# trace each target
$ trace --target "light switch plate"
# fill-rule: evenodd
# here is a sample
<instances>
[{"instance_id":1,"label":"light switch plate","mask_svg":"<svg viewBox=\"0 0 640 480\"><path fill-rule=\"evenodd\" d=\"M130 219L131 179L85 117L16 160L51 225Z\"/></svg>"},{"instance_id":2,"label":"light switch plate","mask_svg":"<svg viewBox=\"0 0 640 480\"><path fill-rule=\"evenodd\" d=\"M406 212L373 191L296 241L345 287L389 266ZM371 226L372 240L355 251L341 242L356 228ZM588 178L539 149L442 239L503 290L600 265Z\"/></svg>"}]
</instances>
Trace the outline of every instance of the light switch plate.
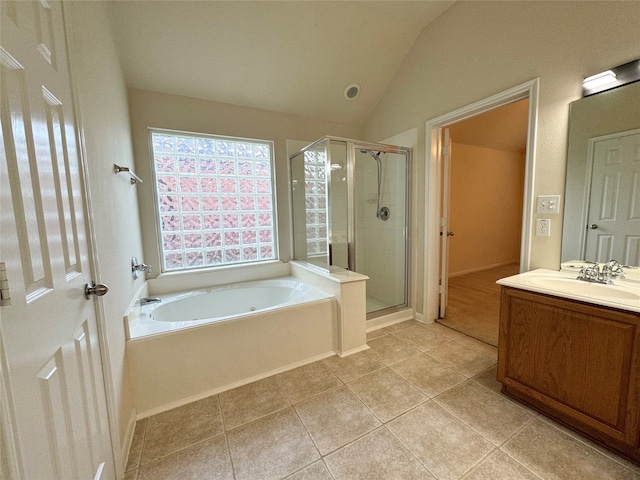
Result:
<instances>
[{"instance_id":1,"label":"light switch plate","mask_svg":"<svg viewBox=\"0 0 640 480\"><path fill-rule=\"evenodd\" d=\"M536 213L558 214L559 212L560 195L542 195L537 197L537 206Z\"/></svg>"},{"instance_id":2,"label":"light switch plate","mask_svg":"<svg viewBox=\"0 0 640 480\"><path fill-rule=\"evenodd\" d=\"M550 237L550 219L538 219L536 222L536 236L543 237Z\"/></svg>"}]
</instances>

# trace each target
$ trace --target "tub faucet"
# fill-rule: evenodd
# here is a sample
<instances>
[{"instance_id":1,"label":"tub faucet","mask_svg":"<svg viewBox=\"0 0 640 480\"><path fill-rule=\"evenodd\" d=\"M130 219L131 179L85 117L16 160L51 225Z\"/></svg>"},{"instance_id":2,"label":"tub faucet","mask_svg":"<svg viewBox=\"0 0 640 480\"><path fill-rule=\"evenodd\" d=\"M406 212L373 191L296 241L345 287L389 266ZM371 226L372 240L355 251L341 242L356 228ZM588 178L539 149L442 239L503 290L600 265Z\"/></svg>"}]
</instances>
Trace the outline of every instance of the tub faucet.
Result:
<instances>
[{"instance_id":1,"label":"tub faucet","mask_svg":"<svg viewBox=\"0 0 640 480\"><path fill-rule=\"evenodd\" d=\"M153 273L152 272L151 266L144 263L138 263L138 259L134 256L131 261L131 266L132 274L134 279L137 279L140 271L145 271L149 274Z\"/></svg>"},{"instance_id":2,"label":"tub faucet","mask_svg":"<svg viewBox=\"0 0 640 480\"><path fill-rule=\"evenodd\" d=\"M140 305L143 306L154 303L157 303L161 302L161 299L157 297L145 297L140 299Z\"/></svg>"}]
</instances>

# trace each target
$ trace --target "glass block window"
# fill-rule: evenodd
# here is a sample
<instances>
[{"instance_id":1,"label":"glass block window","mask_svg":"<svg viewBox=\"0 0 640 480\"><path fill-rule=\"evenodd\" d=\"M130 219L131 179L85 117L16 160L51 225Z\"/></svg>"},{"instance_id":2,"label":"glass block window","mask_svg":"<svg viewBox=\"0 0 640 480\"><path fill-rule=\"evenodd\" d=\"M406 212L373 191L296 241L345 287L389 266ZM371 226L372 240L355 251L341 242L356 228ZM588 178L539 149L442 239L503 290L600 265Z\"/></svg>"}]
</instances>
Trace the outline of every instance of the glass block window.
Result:
<instances>
[{"instance_id":1,"label":"glass block window","mask_svg":"<svg viewBox=\"0 0 640 480\"><path fill-rule=\"evenodd\" d=\"M327 211L326 204L327 200L326 183L326 169L327 155L324 149L304 151L304 169L305 183L307 256L327 255Z\"/></svg>"},{"instance_id":2,"label":"glass block window","mask_svg":"<svg viewBox=\"0 0 640 480\"><path fill-rule=\"evenodd\" d=\"M274 199L274 185L271 142L153 130L151 134L151 141L156 187L160 234L160 245L164 271L169 271L271 260L276 259L276 245Z\"/></svg>"}]
</instances>

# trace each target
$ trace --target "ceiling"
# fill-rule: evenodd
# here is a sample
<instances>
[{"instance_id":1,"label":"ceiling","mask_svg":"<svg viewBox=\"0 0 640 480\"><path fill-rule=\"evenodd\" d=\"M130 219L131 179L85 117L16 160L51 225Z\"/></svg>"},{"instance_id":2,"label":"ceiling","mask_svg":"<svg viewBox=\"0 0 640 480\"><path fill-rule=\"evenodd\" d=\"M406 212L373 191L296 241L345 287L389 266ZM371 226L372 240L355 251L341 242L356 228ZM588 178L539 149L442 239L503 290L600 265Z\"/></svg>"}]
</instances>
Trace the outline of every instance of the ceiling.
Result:
<instances>
[{"instance_id":1,"label":"ceiling","mask_svg":"<svg viewBox=\"0 0 640 480\"><path fill-rule=\"evenodd\" d=\"M128 1L109 1L114 34L128 87L193 97L360 126L367 121L422 29L452 5L455 0L391 1L194 1L184 0L162 1ZM353 82L361 85L360 93L354 100L345 100L344 89Z\"/></svg>"},{"instance_id":2,"label":"ceiling","mask_svg":"<svg viewBox=\"0 0 640 480\"><path fill-rule=\"evenodd\" d=\"M529 99L524 99L501 107L456 123L448 127L450 131L450 135L453 142L498 150L522 153L526 151L528 128L528 115Z\"/></svg>"}]
</instances>

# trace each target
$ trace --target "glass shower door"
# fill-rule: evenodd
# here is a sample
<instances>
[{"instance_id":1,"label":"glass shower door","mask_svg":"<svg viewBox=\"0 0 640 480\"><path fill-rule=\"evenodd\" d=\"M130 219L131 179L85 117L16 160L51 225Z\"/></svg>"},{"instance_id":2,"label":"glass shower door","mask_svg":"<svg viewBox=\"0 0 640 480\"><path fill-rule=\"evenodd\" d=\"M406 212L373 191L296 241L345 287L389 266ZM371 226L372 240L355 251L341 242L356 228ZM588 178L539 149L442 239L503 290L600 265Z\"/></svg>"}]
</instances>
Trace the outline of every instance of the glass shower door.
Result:
<instances>
[{"instance_id":1,"label":"glass shower door","mask_svg":"<svg viewBox=\"0 0 640 480\"><path fill-rule=\"evenodd\" d=\"M395 153L356 147L354 176L355 244L355 271L367 275L367 313L378 312L389 309L406 306L408 269L407 255L408 215L408 152Z\"/></svg>"}]
</instances>

